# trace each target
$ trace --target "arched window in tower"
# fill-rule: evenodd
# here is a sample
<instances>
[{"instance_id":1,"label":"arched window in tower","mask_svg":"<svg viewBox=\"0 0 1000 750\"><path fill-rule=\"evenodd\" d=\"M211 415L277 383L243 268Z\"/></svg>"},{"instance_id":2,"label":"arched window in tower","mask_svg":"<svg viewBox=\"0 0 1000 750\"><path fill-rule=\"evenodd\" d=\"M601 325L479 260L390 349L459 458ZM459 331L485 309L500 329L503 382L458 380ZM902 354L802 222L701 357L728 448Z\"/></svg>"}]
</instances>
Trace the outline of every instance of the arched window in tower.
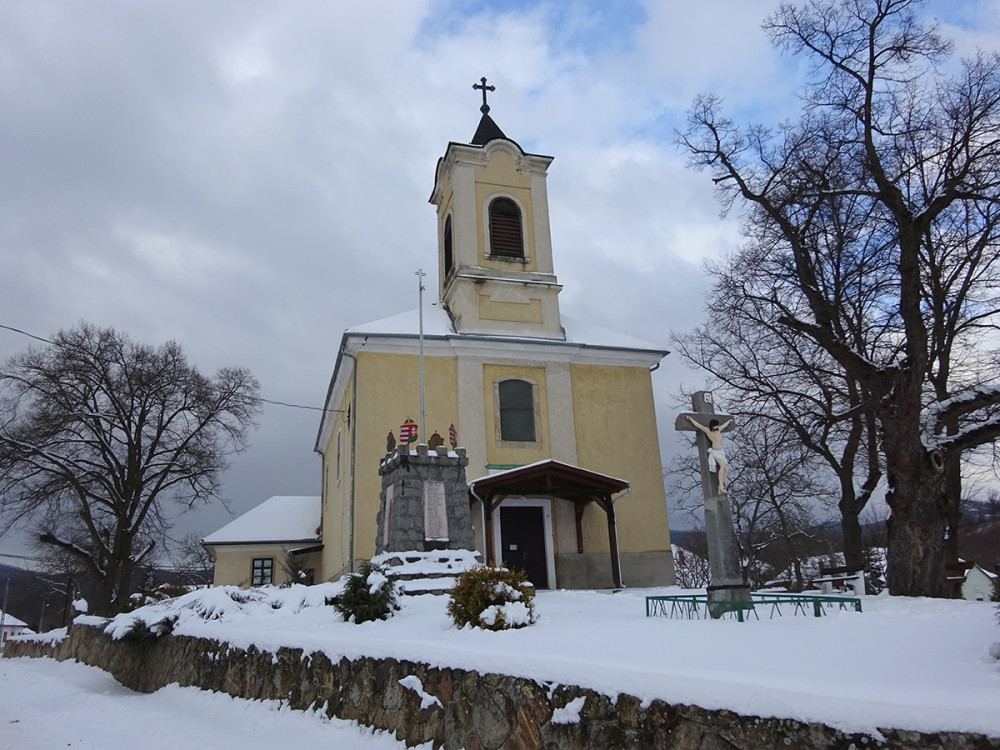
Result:
<instances>
[{"instance_id":1,"label":"arched window in tower","mask_svg":"<svg viewBox=\"0 0 1000 750\"><path fill-rule=\"evenodd\" d=\"M525 256L522 231L521 212L516 203L509 198L499 197L491 202L489 210L490 256L523 260Z\"/></svg>"},{"instance_id":2,"label":"arched window in tower","mask_svg":"<svg viewBox=\"0 0 1000 750\"><path fill-rule=\"evenodd\" d=\"M500 437L501 441L536 442L535 395L535 385L526 380L512 378L503 380L498 383L498 405L500 428Z\"/></svg>"},{"instance_id":3,"label":"arched window in tower","mask_svg":"<svg viewBox=\"0 0 1000 750\"><path fill-rule=\"evenodd\" d=\"M443 241L444 263L444 268L445 276L449 275L453 269L453 254L452 223L450 214L446 219Z\"/></svg>"}]
</instances>

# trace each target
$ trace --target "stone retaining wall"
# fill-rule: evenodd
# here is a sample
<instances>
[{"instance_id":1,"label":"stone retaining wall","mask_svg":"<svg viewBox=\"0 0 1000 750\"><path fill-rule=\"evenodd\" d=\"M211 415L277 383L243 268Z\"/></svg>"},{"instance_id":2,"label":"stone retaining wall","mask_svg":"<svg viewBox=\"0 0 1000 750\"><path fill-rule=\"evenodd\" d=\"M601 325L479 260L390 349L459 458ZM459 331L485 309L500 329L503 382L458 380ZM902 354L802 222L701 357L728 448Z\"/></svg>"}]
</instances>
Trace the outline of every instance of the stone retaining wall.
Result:
<instances>
[{"instance_id":1,"label":"stone retaining wall","mask_svg":"<svg viewBox=\"0 0 1000 750\"><path fill-rule=\"evenodd\" d=\"M178 636L112 642L98 626L75 624L66 640L54 643L15 639L7 642L4 657L49 656L60 660L72 659L108 670L120 683L140 692L151 692L171 683L217 691L241 698L281 700L298 709L311 709L391 732L409 745L432 742L435 748L478 750L565 750L629 748L677 748L681 750L859 750L870 748L899 748L903 750L983 750L1000 748L1000 738L956 733L925 734L899 730L883 730L883 738L845 734L825 726L771 718L759 718L655 701L645 707L633 696L622 694L615 699L577 686L551 686L528 679L387 659L363 658L333 662L320 652L305 654L302 649L282 648L274 654L251 647L245 651L217 641ZM583 697L578 721L566 724L553 723L554 712ZM412 676L419 678L423 690L402 686L399 681Z\"/></svg>"}]
</instances>

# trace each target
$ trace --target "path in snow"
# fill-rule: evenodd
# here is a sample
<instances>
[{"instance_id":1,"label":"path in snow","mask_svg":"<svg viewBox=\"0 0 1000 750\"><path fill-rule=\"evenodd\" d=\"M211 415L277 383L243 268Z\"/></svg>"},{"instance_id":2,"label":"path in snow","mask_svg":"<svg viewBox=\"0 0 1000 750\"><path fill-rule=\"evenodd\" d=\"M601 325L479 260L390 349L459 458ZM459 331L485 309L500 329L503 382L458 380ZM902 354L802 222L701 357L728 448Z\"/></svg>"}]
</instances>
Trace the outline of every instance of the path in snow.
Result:
<instances>
[{"instance_id":1,"label":"path in snow","mask_svg":"<svg viewBox=\"0 0 1000 750\"><path fill-rule=\"evenodd\" d=\"M280 706L277 702L237 700L225 695L171 685L152 694L139 694L120 685L106 672L83 664L45 659L0 659L0 748L42 750L66 749L83 750L263 750L293 746L298 750L398 750L406 746L389 735L361 728L357 724Z\"/></svg>"}]
</instances>

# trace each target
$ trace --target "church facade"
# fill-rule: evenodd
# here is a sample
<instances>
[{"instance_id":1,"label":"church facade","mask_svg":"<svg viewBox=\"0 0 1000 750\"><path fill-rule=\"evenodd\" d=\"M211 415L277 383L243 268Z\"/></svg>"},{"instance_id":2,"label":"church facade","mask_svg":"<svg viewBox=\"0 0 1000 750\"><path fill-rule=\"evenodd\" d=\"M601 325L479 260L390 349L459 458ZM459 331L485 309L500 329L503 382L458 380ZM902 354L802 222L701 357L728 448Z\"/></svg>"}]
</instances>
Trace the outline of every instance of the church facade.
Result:
<instances>
[{"instance_id":1,"label":"church facade","mask_svg":"<svg viewBox=\"0 0 1000 750\"><path fill-rule=\"evenodd\" d=\"M375 555L381 484L378 467L386 455L388 434L403 443L412 428L422 444L434 434L465 449L468 481L550 459L623 480L629 487L613 502L622 579L626 586L670 585L674 579L651 376L666 350L561 316L550 231L546 179L552 157L527 153L497 127L484 103L482 120L470 144L451 142L437 165L431 200L437 211L437 289L425 291L423 309L347 329L342 338L315 446L322 459L322 561L316 580L335 578ZM504 524L530 536L555 576L544 585L561 588L602 588L611 585L608 519L595 505L583 508L564 498L536 493L529 497L506 497L486 521L487 508L471 495L470 516L479 552L492 548L498 563L514 550L504 550ZM500 544L486 545L487 527ZM421 399L421 352L425 396Z\"/></svg>"}]
</instances>

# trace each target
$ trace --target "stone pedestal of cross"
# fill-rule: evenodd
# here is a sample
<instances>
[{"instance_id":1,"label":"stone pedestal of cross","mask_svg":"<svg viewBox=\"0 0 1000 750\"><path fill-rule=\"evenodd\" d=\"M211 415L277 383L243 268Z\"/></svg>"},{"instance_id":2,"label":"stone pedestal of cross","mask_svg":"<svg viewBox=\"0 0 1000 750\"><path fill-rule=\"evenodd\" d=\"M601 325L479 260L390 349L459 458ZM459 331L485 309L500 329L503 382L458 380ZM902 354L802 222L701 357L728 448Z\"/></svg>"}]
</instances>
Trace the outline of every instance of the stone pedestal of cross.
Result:
<instances>
[{"instance_id":1,"label":"stone pedestal of cross","mask_svg":"<svg viewBox=\"0 0 1000 750\"><path fill-rule=\"evenodd\" d=\"M719 491L719 475L718 466L711 466L715 461L708 451L711 447L708 437L688 421L688 416L707 428L711 419L716 419L722 424L729 422L721 432L727 432L735 426L730 417L726 415L716 415L711 392L699 391L692 395L692 412L679 415L675 422L675 430L696 432L705 511L705 526L711 575L711 583L708 587L709 602L751 602L750 589L743 581L740 566L739 552L732 520L732 513L728 494ZM713 618L718 618L737 607L722 604L709 605L709 610Z\"/></svg>"}]
</instances>

